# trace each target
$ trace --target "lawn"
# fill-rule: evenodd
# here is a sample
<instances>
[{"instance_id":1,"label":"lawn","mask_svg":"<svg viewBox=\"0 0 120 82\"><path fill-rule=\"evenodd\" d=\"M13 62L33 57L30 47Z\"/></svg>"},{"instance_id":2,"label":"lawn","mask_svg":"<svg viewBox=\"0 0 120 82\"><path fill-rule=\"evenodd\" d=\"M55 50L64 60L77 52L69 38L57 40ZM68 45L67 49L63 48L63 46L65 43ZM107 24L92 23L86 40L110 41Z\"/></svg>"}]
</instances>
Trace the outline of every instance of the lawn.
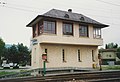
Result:
<instances>
[{"instance_id":1,"label":"lawn","mask_svg":"<svg viewBox=\"0 0 120 82\"><path fill-rule=\"evenodd\" d=\"M9 72L1 71L0 74L0 76L11 74L17 73L15 72Z\"/></svg>"},{"instance_id":2,"label":"lawn","mask_svg":"<svg viewBox=\"0 0 120 82\"><path fill-rule=\"evenodd\" d=\"M120 70L120 66L111 66L107 65L109 66L102 66L102 69L105 70Z\"/></svg>"}]
</instances>

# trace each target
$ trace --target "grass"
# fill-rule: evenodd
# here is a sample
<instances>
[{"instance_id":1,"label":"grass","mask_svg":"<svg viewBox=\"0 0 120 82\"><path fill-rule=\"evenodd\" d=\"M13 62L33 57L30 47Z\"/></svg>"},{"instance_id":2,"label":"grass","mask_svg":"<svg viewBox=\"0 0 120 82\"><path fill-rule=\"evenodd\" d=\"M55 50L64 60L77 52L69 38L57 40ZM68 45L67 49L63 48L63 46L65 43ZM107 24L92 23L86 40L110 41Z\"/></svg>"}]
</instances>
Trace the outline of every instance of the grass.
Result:
<instances>
[{"instance_id":1,"label":"grass","mask_svg":"<svg viewBox=\"0 0 120 82\"><path fill-rule=\"evenodd\" d=\"M120 66L111 66L107 65L109 66L102 66L102 69L105 70L120 70Z\"/></svg>"},{"instance_id":2,"label":"grass","mask_svg":"<svg viewBox=\"0 0 120 82\"><path fill-rule=\"evenodd\" d=\"M2 71L1 73L0 71L0 76L11 74L17 73L15 72L8 72Z\"/></svg>"}]
</instances>

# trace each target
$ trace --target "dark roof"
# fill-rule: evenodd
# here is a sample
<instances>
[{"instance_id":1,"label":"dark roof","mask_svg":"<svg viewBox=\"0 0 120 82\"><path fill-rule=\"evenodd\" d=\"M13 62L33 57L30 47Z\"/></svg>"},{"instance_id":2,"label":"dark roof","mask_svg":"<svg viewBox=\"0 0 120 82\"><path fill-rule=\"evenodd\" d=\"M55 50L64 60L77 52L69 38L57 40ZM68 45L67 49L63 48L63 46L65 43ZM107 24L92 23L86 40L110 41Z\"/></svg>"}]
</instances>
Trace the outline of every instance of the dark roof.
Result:
<instances>
[{"instance_id":1,"label":"dark roof","mask_svg":"<svg viewBox=\"0 0 120 82\"><path fill-rule=\"evenodd\" d=\"M81 14L75 13L74 14L71 10L71 12L69 11L65 11L54 9L51 10L47 12L42 15L38 15L35 19L28 24L27 27L29 27L33 26L36 22L45 17L59 19L71 21L82 23L84 23L96 25L102 27L100 28L107 27L109 26L104 24L103 24L92 19Z\"/></svg>"}]
</instances>

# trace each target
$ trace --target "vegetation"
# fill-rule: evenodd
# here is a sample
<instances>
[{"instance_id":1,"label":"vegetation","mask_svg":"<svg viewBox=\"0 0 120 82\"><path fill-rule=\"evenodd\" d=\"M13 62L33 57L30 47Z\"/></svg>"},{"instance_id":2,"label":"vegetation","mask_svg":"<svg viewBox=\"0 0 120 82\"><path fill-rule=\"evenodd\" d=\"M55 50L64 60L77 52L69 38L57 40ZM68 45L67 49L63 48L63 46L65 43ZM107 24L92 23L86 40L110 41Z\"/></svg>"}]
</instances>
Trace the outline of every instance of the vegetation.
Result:
<instances>
[{"instance_id":1,"label":"vegetation","mask_svg":"<svg viewBox=\"0 0 120 82\"><path fill-rule=\"evenodd\" d=\"M27 46L24 46L23 43L18 44L20 43L17 44L17 45L12 44L14 45L10 45L12 46L7 48L5 47L5 43L1 38L0 41L0 59L1 59L2 56L2 60L0 60L0 63L1 66L1 63L3 60L7 60L8 63L15 63L23 65L25 65L29 63L30 65L30 58L31 60L30 52Z\"/></svg>"},{"instance_id":2,"label":"vegetation","mask_svg":"<svg viewBox=\"0 0 120 82\"><path fill-rule=\"evenodd\" d=\"M2 62L1 57L4 55L5 45L4 41L0 38L0 66Z\"/></svg>"},{"instance_id":3,"label":"vegetation","mask_svg":"<svg viewBox=\"0 0 120 82\"><path fill-rule=\"evenodd\" d=\"M105 49L117 49L118 48L118 44L110 43L105 45Z\"/></svg>"},{"instance_id":4,"label":"vegetation","mask_svg":"<svg viewBox=\"0 0 120 82\"><path fill-rule=\"evenodd\" d=\"M17 73L15 72L8 72L2 71L1 73L0 71L0 76L11 74Z\"/></svg>"},{"instance_id":5,"label":"vegetation","mask_svg":"<svg viewBox=\"0 0 120 82\"><path fill-rule=\"evenodd\" d=\"M120 66L111 66L107 65L109 66L102 67L103 70L120 70Z\"/></svg>"}]
</instances>

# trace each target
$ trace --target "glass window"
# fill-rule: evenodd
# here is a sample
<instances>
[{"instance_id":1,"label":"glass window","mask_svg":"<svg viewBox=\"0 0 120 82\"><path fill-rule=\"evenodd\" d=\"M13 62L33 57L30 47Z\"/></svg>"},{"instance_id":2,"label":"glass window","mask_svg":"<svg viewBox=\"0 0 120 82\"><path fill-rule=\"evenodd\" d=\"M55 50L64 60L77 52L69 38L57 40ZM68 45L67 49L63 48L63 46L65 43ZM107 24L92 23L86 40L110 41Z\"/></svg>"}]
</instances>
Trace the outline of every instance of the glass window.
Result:
<instances>
[{"instance_id":1,"label":"glass window","mask_svg":"<svg viewBox=\"0 0 120 82\"><path fill-rule=\"evenodd\" d=\"M62 49L62 61L65 62L66 62L65 57L65 51L66 50Z\"/></svg>"},{"instance_id":2,"label":"glass window","mask_svg":"<svg viewBox=\"0 0 120 82\"><path fill-rule=\"evenodd\" d=\"M36 23L33 27L33 38L37 36L37 32Z\"/></svg>"},{"instance_id":3,"label":"glass window","mask_svg":"<svg viewBox=\"0 0 120 82\"><path fill-rule=\"evenodd\" d=\"M78 61L81 62L81 56L79 48L78 51Z\"/></svg>"},{"instance_id":4,"label":"glass window","mask_svg":"<svg viewBox=\"0 0 120 82\"><path fill-rule=\"evenodd\" d=\"M80 25L79 30L79 36L88 37L88 26L86 25Z\"/></svg>"},{"instance_id":5,"label":"glass window","mask_svg":"<svg viewBox=\"0 0 120 82\"><path fill-rule=\"evenodd\" d=\"M47 33L56 34L56 31L55 22L51 21L44 21L44 26L43 30L44 28L44 33Z\"/></svg>"},{"instance_id":6,"label":"glass window","mask_svg":"<svg viewBox=\"0 0 120 82\"><path fill-rule=\"evenodd\" d=\"M63 23L63 35L73 35L73 25L69 23Z\"/></svg>"},{"instance_id":7,"label":"glass window","mask_svg":"<svg viewBox=\"0 0 120 82\"><path fill-rule=\"evenodd\" d=\"M43 22L39 22L38 25L38 31L39 35L43 33Z\"/></svg>"},{"instance_id":8,"label":"glass window","mask_svg":"<svg viewBox=\"0 0 120 82\"><path fill-rule=\"evenodd\" d=\"M95 26L93 29L93 37L96 38L101 38L101 28L97 28Z\"/></svg>"},{"instance_id":9,"label":"glass window","mask_svg":"<svg viewBox=\"0 0 120 82\"><path fill-rule=\"evenodd\" d=\"M94 50L92 50L92 61L95 62L94 55Z\"/></svg>"}]
</instances>

